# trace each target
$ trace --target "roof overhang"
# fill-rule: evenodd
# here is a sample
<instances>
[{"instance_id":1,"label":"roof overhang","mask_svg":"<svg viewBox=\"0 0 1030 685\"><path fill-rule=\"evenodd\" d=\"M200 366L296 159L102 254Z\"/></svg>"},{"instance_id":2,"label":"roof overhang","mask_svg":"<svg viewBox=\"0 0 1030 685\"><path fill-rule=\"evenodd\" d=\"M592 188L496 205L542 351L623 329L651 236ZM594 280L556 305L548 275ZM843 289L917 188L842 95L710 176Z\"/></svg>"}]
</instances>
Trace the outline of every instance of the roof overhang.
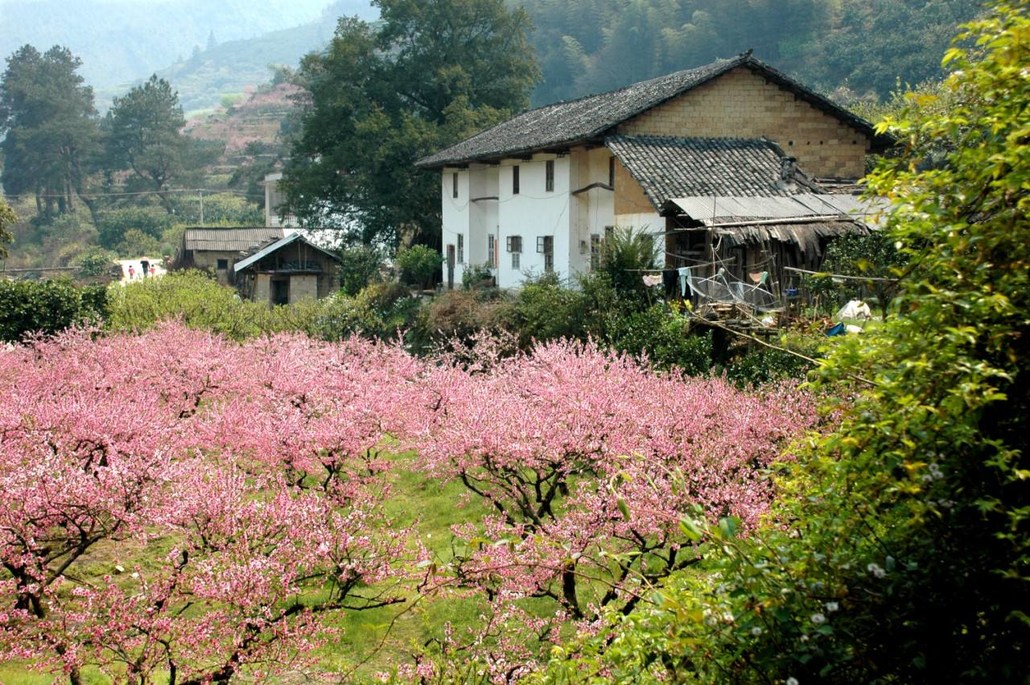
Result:
<instances>
[{"instance_id":1,"label":"roof overhang","mask_svg":"<svg viewBox=\"0 0 1030 685\"><path fill-rule=\"evenodd\" d=\"M265 247L244 259L234 264L234 273L238 273L256 263L265 257L295 242L301 242L312 249L317 251L336 261L340 259L337 255L316 245L307 239L301 233L293 233Z\"/></svg>"}]
</instances>

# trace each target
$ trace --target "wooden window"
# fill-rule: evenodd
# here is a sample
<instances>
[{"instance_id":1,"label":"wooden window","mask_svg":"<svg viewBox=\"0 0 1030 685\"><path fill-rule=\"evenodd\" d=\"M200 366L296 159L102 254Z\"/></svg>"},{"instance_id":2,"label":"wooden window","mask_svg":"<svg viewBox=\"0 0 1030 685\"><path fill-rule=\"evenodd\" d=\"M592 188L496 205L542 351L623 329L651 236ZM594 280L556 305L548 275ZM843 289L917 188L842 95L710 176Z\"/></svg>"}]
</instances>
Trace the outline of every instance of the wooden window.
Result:
<instances>
[{"instance_id":1,"label":"wooden window","mask_svg":"<svg viewBox=\"0 0 1030 685\"><path fill-rule=\"evenodd\" d=\"M497 266L496 251L496 237L492 234L488 234L488 258L487 262L491 268L495 268Z\"/></svg>"},{"instance_id":2,"label":"wooden window","mask_svg":"<svg viewBox=\"0 0 1030 685\"><path fill-rule=\"evenodd\" d=\"M596 270L600 268L601 250L601 234L595 233L590 235L590 251L591 269Z\"/></svg>"},{"instance_id":3,"label":"wooden window","mask_svg":"<svg viewBox=\"0 0 1030 685\"><path fill-rule=\"evenodd\" d=\"M522 241L521 236L508 236L506 239L506 248L509 253L522 253Z\"/></svg>"},{"instance_id":4,"label":"wooden window","mask_svg":"<svg viewBox=\"0 0 1030 685\"><path fill-rule=\"evenodd\" d=\"M228 270L228 259L218 259L216 267L217 270Z\"/></svg>"},{"instance_id":5,"label":"wooden window","mask_svg":"<svg viewBox=\"0 0 1030 685\"><path fill-rule=\"evenodd\" d=\"M519 194L520 190L520 167L516 165L512 167L512 191L514 195Z\"/></svg>"},{"instance_id":6,"label":"wooden window","mask_svg":"<svg viewBox=\"0 0 1030 685\"><path fill-rule=\"evenodd\" d=\"M452 175L452 198L458 198L459 194L459 185L458 183L459 179L459 175L456 171Z\"/></svg>"},{"instance_id":7,"label":"wooden window","mask_svg":"<svg viewBox=\"0 0 1030 685\"><path fill-rule=\"evenodd\" d=\"M547 160L545 163L545 191L550 192L554 192L554 181L555 165L554 160Z\"/></svg>"},{"instance_id":8,"label":"wooden window","mask_svg":"<svg viewBox=\"0 0 1030 685\"><path fill-rule=\"evenodd\" d=\"M615 189L615 158L611 157L609 160L609 179L608 183L611 189Z\"/></svg>"},{"instance_id":9,"label":"wooden window","mask_svg":"<svg viewBox=\"0 0 1030 685\"><path fill-rule=\"evenodd\" d=\"M554 269L554 249L553 236L539 236L537 239L537 252L544 254L544 269L546 273L551 273Z\"/></svg>"},{"instance_id":10,"label":"wooden window","mask_svg":"<svg viewBox=\"0 0 1030 685\"><path fill-rule=\"evenodd\" d=\"M465 260L464 259L464 234L457 234L457 262L463 264Z\"/></svg>"},{"instance_id":11,"label":"wooden window","mask_svg":"<svg viewBox=\"0 0 1030 685\"><path fill-rule=\"evenodd\" d=\"M511 252L511 263L512 269L516 270L520 269L520 252Z\"/></svg>"}]
</instances>

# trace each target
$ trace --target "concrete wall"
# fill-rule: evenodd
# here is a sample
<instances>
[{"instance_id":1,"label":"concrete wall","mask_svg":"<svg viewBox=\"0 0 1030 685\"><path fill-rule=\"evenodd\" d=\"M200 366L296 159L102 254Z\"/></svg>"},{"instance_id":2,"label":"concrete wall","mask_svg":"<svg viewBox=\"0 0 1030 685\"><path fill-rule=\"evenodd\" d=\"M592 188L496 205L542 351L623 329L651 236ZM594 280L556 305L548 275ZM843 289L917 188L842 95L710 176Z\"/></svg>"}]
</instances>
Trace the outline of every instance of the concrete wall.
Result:
<instances>
[{"instance_id":1,"label":"concrete wall","mask_svg":"<svg viewBox=\"0 0 1030 685\"><path fill-rule=\"evenodd\" d=\"M253 301L270 304L271 300L271 276L268 274L258 273L255 278L254 284Z\"/></svg>"},{"instance_id":2,"label":"concrete wall","mask_svg":"<svg viewBox=\"0 0 1030 685\"><path fill-rule=\"evenodd\" d=\"M665 104L643 113L621 125L618 131L623 134L704 137L768 138L779 144L786 154L797 158L799 167L813 177L858 178L862 176L869 142L863 133L841 122L745 68L740 67Z\"/></svg>"}]
</instances>

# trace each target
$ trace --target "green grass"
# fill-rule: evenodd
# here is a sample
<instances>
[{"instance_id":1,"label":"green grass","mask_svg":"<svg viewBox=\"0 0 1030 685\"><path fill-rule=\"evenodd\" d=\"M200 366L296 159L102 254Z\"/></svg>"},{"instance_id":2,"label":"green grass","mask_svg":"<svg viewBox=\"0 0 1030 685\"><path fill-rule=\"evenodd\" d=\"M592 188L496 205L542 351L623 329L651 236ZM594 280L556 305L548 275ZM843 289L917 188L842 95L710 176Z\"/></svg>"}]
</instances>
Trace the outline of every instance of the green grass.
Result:
<instances>
[{"instance_id":1,"label":"green grass","mask_svg":"<svg viewBox=\"0 0 1030 685\"><path fill-rule=\"evenodd\" d=\"M335 680L342 678L347 682L368 682L376 672L389 672L397 663L411 663L413 654L434 636L438 636L447 621L460 626L474 626L485 606L481 602L444 596L420 596L413 580L393 589L393 593L404 597L403 603L375 609L348 611L335 615L329 624L334 633L314 652L318 662L313 669L314 674ZM443 483L415 470L413 454L391 457L395 467L384 475L391 488L384 510L395 528L411 528L411 543L421 542L442 565L451 559L451 525L481 517L485 510L476 499L463 504L464 487L458 482ZM96 545L80 562L77 572L86 579L132 572L138 566L144 573L162 567L162 560L174 544L174 540L164 538L149 542L143 549L133 540ZM0 663L0 685L45 685L67 683L67 678L37 672L26 662ZM86 669L83 674L85 685L109 685L112 681L95 669Z\"/></svg>"}]
</instances>

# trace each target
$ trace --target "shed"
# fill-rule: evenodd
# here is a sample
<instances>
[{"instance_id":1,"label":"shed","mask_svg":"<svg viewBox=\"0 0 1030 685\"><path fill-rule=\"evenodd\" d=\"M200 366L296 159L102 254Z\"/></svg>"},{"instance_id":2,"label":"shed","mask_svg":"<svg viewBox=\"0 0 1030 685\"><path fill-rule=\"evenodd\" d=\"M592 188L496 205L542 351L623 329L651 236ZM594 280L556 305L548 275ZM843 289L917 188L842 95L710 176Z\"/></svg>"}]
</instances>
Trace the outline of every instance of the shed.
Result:
<instances>
[{"instance_id":1,"label":"shed","mask_svg":"<svg viewBox=\"0 0 1030 685\"><path fill-rule=\"evenodd\" d=\"M191 227L186 229L175 265L179 269L198 269L212 271L222 285L231 285L235 283L233 269L236 263L255 251L284 238L284 230L280 227L259 227L225 228Z\"/></svg>"},{"instance_id":2,"label":"shed","mask_svg":"<svg viewBox=\"0 0 1030 685\"><path fill-rule=\"evenodd\" d=\"M339 289L340 277L340 258L333 253L316 245L299 233L293 233L270 244L239 261L234 266L235 282L242 295L258 302L265 302L272 305L289 304L305 299L323 298L334 293Z\"/></svg>"},{"instance_id":3,"label":"shed","mask_svg":"<svg viewBox=\"0 0 1030 685\"><path fill-rule=\"evenodd\" d=\"M849 195L802 193L782 196L696 196L668 199L662 208L667 220L667 252L674 257L671 266L692 268L697 275L714 275L721 268L740 281L764 272L770 289L776 294L791 283L785 267L818 270L828 241L844 235L865 235L877 227L885 204L881 201Z\"/></svg>"}]
</instances>

